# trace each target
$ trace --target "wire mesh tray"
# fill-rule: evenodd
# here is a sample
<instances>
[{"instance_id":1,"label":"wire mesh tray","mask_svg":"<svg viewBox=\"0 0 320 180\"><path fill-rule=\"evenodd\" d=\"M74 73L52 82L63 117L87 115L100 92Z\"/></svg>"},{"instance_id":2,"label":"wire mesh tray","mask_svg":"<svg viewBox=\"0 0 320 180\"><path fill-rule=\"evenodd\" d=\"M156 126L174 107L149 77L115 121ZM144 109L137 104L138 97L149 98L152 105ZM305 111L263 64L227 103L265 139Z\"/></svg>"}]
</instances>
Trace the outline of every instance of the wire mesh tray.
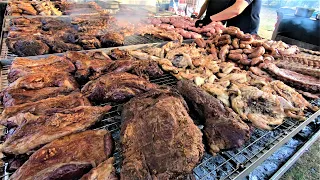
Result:
<instances>
[{"instance_id":1,"label":"wire mesh tray","mask_svg":"<svg viewBox=\"0 0 320 180\"><path fill-rule=\"evenodd\" d=\"M266 131L255 129L252 134L251 139L243 147L222 152L215 156L206 153L199 165L194 168L193 173L197 180L210 179L242 179L274 152L318 116L320 115L320 111L313 114L309 113L307 121L301 122L287 118L284 123L275 127L272 131ZM115 150L114 154L116 171L120 172L122 159L120 146L119 142L120 136L121 114L122 104L109 104L113 107L106 115L104 119L92 127L92 129L106 129L110 131L115 141ZM177 82L176 78L170 74L166 74L159 78L149 80L153 83L161 85L175 86ZM3 65L1 72L0 84L2 89L8 85L7 76L9 66ZM4 164L3 168L3 174L0 178L8 179L10 174L6 170L8 164ZM318 105L320 104L318 100Z\"/></svg>"}]
</instances>

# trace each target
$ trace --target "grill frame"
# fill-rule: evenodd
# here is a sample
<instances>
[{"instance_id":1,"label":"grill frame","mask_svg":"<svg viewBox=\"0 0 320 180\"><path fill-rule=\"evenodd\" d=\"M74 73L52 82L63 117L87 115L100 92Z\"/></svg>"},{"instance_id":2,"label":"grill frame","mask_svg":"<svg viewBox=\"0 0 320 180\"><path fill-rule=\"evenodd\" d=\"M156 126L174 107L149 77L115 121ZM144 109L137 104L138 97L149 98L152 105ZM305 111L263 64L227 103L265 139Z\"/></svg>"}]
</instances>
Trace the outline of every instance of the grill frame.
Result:
<instances>
[{"instance_id":1,"label":"grill frame","mask_svg":"<svg viewBox=\"0 0 320 180\"><path fill-rule=\"evenodd\" d=\"M213 156L207 153L197 167L193 171L193 173L197 179L201 180L206 179L244 179L253 169L259 165L281 146L287 142L301 130L320 115L320 110L315 113L308 113L309 116L307 120L303 122L299 122L288 118L282 125L278 125L271 131L265 131L256 129L252 134L250 141L246 143L243 147L219 153L217 156ZM115 141L115 151L114 155L115 159L115 166L118 172L120 172L122 156L121 158L120 138L119 134L121 125L121 112L122 104L111 104L112 108L106 115L104 119L92 127L92 129L106 129L110 131ZM1 65L0 74L0 90L1 90L8 85L7 76L9 67L13 60L11 59L4 61L0 61ZM169 74L165 74L164 76L154 79L150 79L150 82L163 85L175 86L177 79L173 76ZM154 44L146 44L140 45L119 47L119 49L130 49L132 50L147 47L155 47L163 45L155 42ZM258 152L254 152L253 145L257 144L266 145L266 147L261 148ZM4 173L0 178L7 179L10 173L6 172L7 164L3 167ZM102 51L108 54L113 48L107 48L105 49L88 50L90 51ZM44 55L42 56L38 56L30 57L33 59L39 59L50 55ZM219 163L219 165L213 166L207 166L208 162L212 165L214 163ZM238 158L246 158L245 162L241 162ZM210 176L215 174L223 174L221 176ZM275 136L271 137L269 136L275 133ZM63 53L59 53L58 55L63 55ZM201 172L207 172L205 173L201 175ZM221 169L221 173L218 170Z\"/></svg>"}]
</instances>

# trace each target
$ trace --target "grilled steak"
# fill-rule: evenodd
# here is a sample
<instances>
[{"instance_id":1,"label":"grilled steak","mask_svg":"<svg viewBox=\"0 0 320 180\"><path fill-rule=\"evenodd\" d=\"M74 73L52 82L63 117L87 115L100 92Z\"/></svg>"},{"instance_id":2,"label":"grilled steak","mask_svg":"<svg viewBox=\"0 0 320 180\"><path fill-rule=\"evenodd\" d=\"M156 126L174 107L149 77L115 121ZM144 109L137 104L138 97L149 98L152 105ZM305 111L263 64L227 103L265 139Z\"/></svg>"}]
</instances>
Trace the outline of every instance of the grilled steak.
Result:
<instances>
[{"instance_id":1,"label":"grilled steak","mask_svg":"<svg viewBox=\"0 0 320 180\"><path fill-rule=\"evenodd\" d=\"M305 75L292 71L280 68L278 68L275 64L268 62L266 62L260 65L260 66L278 79L289 85L298 88L296 89L300 89L311 92L318 93L320 92L320 79L315 77Z\"/></svg>"},{"instance_id":2,"label":"grilled steak","mask_svg":"<svg viewBox=\"0 0 320 180\"><path fill-rule=\"evenodd\" d=\"M98 103L109 102L111 101L116 102L122 102L127 100L139 94L143 93L152 89L157 88L156 85L149 82L145 79L128 73L111 73L102 76L95 80L90 81L83 87L81 91L90 101Z\"/></svg>"},{"instance_id":3,"label":"grilled steak","mask_svg":"<svg viewBox=\"0 0 320 180\"><path fill-rule=\"evenodd\" d=\"M106 160L112 154L113 144L112 138L109 132L105 130L97 130L95 131L87 131L63 137L59 139L55 140L33 153L29 160L12 175L9 179L16 180L48 179L79 179L93 167L94 167Z\"/></svg>"},{"instance_id":4,"label":"grilled steak","mask_svg":"<svg viewBox=\"0 0 320 180\"><path fill-rule=\"evenodd\" d=\"M4 143L2 148L2 152L10 154L24 154L40 146L48 143L54 140L67 135L84 130L96 123L98 121L102 119L105 114L110 110L110 106L99 107L87 106L81 106L71 109L63 110L56 113L49 113L46 115L39 115L41 116L32 115L24 116L25 121L15 130L14 134L7 139Z\"/></svg>"},{"instance_id":5,"label":"grilled steak","mask_svg":"<svg viewBox=\"0 0 320 180\"><path fill-rule=\"evenodd\" d=\"M28 112L33 114L36 115L46 114L48 112L52 112L61 110L74 108L80 106L89 106L91 105L89 101L80 93L75 93L65 96L59 96L51 98L41 100L36 102L32 102L5 108L1 116L1 123L3 124L7 124L7 120L8 118L16 115L19 113L26 113Z\"/></svg>"},{"instance_id":6,"label":"grilled steak","mask_svg":"<svg viewBox=\"0 0 320 180\"><path fill-rule=\"evenodd\" d=\"M26 58L16 58L14 62L12 64L10 68L10 71L8 75L8 82L12 82L19 78L28 74L43 72L67 72L71 73L75 71L75 68L73 64L69 61L63 58L56 56L50 56L50 57L37 60L34 60Z\"/></svg>"},{"instance_id":7,"label":"grilled steak","mask_svg":"<svg viewBox=\"0 0 320 180\"><path fill-rule=\"evenodd\" d=\"M124 44L124 36L122 34L115 32L109 32L107 33L100 38L102 47L113 47L120 46Z\"/></svg>"},{"instance_id":8,"label":"grilled steak","mask_svg":"<svg viewBox=\"0 0 320 180\"><path fill-rule=\"evenodd\" d=\"M10 42L10 40L6 41L10 51L20 56L33 56L46 54L49 52L49 48L46 44L41 41L31 38L27 38L23 39L21 38L16 41ZM9 44L12 43L12 45Z\"/></svg>"},{"instance_id":9,"label":"grilled steak","mask_svg":"<svg viewBox=\"0 0 320 180\"><path fill-rule=\"evenodd\" d=\"M117 48L112 50L111 49L110 57L115 60L135 60L135 58L131 56L127 50L121 50Z\"/></svg>"},{"instance_id":10,"label":"grilled steak","mask_svg":"<svg viewBox=\"0 0 320 180\"><path fill-rule=\"evenodd\" d=\"M186 105L182 97L168 88L162 89L152 90L140 96L134 98L124 105L122 114L123 122L121 129L121 141L123 148L123 155L124 159L122 164L121 175L121 180L144 179L193 179L192 170L201 159L204 152L204 147L202 143L202 134L199 128L193 122L186 109Z\"/></svg>"},{"instance_id":11,"label":"grilled steak","mask_svg":"<svg viewBox=\"0 0 320 180\"><path fill-rule=\"evenodd\" d=\"M114 158L112 157L98 165L97 167L92 169L89 173L85 174L80 180L118 180L118 178L116 174L115 169L113 166L114 160Z\"/></svg>"},{"instance_id":12,"label":"grilled steak","mask_svg":"<svg viewBox=\"0 0 320 180\"><path fill-rule=\"evenodd\" d=\"M9 85L6 89L6 90L15 89L25 89L30 90L41 89L47 87L64 87L69 89L74 90L78 89L78 85L74 78L68 73L60 72L48 72L42 71L44 72L33 73L35 74L29 74L19 78L15 81L10 84Z\"/></svg>"},{"instance_id":13,"label":"grilled steak","mask_svg":"<svg viewBox=\"0 0 320 180\"><path fill-rule=\"evenodd\" d=\"M198 114L200 118L205 120L204 126L204 130L210 150L209 151L213 154L215 154L222 150L239 147L245 143L249 139L250 135L250 129L248 125L242 121L240 117L231 109L223 105L223 103L200 88L191 82L185 81L179 81L178 84L178 89L181 94L189 101L190 101L193 107Z\"/></svg>"},{"instance_id":14,"label":"grilled steak","mask_svg":"<svg viewBox=\"0 0 320 180\"><path fill-rule=\"evenodd\" d=\"M58 96L59 95L66 95L70 94L73 90L66 87L48 87L44 88L35 90L15 89L10 89L2 92L1 96L4 107L8 107L26 103L31 102L39 101L40 100Z\"/></svg>"}]
</instances>

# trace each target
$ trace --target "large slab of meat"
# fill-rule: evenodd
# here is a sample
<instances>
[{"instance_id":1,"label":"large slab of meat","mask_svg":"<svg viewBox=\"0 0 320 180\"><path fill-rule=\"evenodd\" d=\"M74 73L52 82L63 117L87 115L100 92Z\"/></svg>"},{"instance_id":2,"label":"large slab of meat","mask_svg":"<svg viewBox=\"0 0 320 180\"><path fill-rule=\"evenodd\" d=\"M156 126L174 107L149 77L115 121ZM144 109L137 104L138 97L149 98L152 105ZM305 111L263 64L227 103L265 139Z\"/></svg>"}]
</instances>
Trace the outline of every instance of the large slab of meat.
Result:
<instances>
[{"instance_id":1,"label":"large slab of meat","mask_svg":"<svg viewBox=\"0 0 320 180\"><path fill-rule=\"evenodd\" d=\"M5 124L8 125L8 123L14 125L20 125L22 122L19 123L15 122L10 121L17 118L14 118L10 120L9 118L17 115L20 113L31 113L35 115L42 115L48 113L52 113L58 111L60 111L66 109L71 109L80 106L89 106L91 105L87 98L85 97L80 93L75 93L65 96L59 96L51 98L41 100L34 102L27 103L19 105L8 107L6 107L3 111L1 115L1 124Z\"/></svg>"},{"instance_id":2,"label":"large slab of meat","mask_svg":"<svg viewBox=\"0 0 320 180\"><path fill-rule=\"evenodd\" d=\"M239 147L245 143L249 139L250 135L250 129L248 125L242 121L240 117L233 110L229 108L224 106L222 102L195 85L191 82L187 81L179 81L178 84L178 89L181 94L193 105L194 110L198 113L200 118L205 120L204 126L204 130L209 147L209 151L213 154L215 154L222 150Z\"/></svg>"},{"instance_id":3,"label":"large slab of meat","mask_svg":"<svg viewBox=\"0 0 320 180\"><path fill-rule=\"evenodd\" d=\"M44 58L42 59L36 60L25 58L17 58L15 59L10 67L10 70L8 75L8 79L9 83L14 81L20 77L30 74L42 72L62 72L67 73L67 72L71 73L75 71L75 67L70 61L65 59L66 58L55 56L49 56L48 58Z\"/></svg>"},{"instance_id":4,"label":"large slab of meat","mask_svg":"<svg viewBox=\"0 0 320 180\"><path fill-rule=\"evenodd\" d=\"M36 116L29 113L21 114L12 118L22 118L25 120L23 122L7 140L3 143L2 152L10 154L24 154L42 145L49 143L54 140L67 135L77 132L82 131L88 128L103 118L106 113L110 110L110 106L99 107L89 106L82 106L71 109L64 110L54 113L48 113L45 115Z\"/></svg>"},{"instance_id":5,"label":"large slab of meat","mask_svg":"<svg viewBox=\"0 0 320 180\"><path fill-rule=\"evenodd\" d=\"M111 135L107 130L98 130L94 131L85 131L80 133L69 135L53 141L35 152L9 179L16 180L48 179L79 179L86 173L110 157L113 149L113 143Z\"/></svg>"},{"instance_id":6,"label":"large slab of meat","mask_svg":"<svg viewBox=\"0 0 320 180\"><path fill-rule=\"evenodd\" d=\"M121 171L121 179L125 180L138 179L193 179L192 170L201 159L204 151L204 147L202 143L202 134L199 128L193 122L188 114L186 104L180 95L168 89L161 89L157 90L153 90L131 100L125 104L122 112L123 122L121 129L121 140L124 158Z\"/></svg>"},{"instance_id":7,"label":"large slab of meat","mask_svg":"<svg viewBox=\"0 0 320 180\"><path fill-rule=\"evenodd\" d=\"M145 79L132 74L126 73L111 73L102 76L95 80L89 81L80 91L92 102L98 103L111 102L123 102L139 94L149 91L149 90L157 88L157 85L151 83Z\"/></svg>"}]
</instances>

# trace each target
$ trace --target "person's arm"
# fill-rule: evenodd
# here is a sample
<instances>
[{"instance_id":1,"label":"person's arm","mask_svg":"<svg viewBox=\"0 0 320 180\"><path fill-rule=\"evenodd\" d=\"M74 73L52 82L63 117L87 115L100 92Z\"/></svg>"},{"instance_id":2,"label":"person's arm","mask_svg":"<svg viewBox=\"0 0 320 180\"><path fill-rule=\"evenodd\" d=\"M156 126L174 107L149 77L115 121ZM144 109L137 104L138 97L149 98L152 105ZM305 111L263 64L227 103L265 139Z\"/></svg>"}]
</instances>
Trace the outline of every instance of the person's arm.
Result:
<instances>
[{"instance_id":1,"label":"person's arm","mask_svg":"<svg viewBox=\"0 0 320 180\"><path fill-rule=\"evenodd\" d=\"M199 13L197 17L197 19L200 19L207 9L208 4L208 0L206 0L202 6Z\"/></svg>"},{"instance_id":2,"label":"person's arm","mask_svg":"<svg viewBox=\"0 0 320 180\"><path fill-rule=\"evenodd\" d=\"M252 0L236 0L236 1L233 5L222 11L216 14L211 16L210 19L213 21L221 21L230 19L237 16L242 13L249 4L250 2L251 4Z\"/></svg>"}]
</instances>

